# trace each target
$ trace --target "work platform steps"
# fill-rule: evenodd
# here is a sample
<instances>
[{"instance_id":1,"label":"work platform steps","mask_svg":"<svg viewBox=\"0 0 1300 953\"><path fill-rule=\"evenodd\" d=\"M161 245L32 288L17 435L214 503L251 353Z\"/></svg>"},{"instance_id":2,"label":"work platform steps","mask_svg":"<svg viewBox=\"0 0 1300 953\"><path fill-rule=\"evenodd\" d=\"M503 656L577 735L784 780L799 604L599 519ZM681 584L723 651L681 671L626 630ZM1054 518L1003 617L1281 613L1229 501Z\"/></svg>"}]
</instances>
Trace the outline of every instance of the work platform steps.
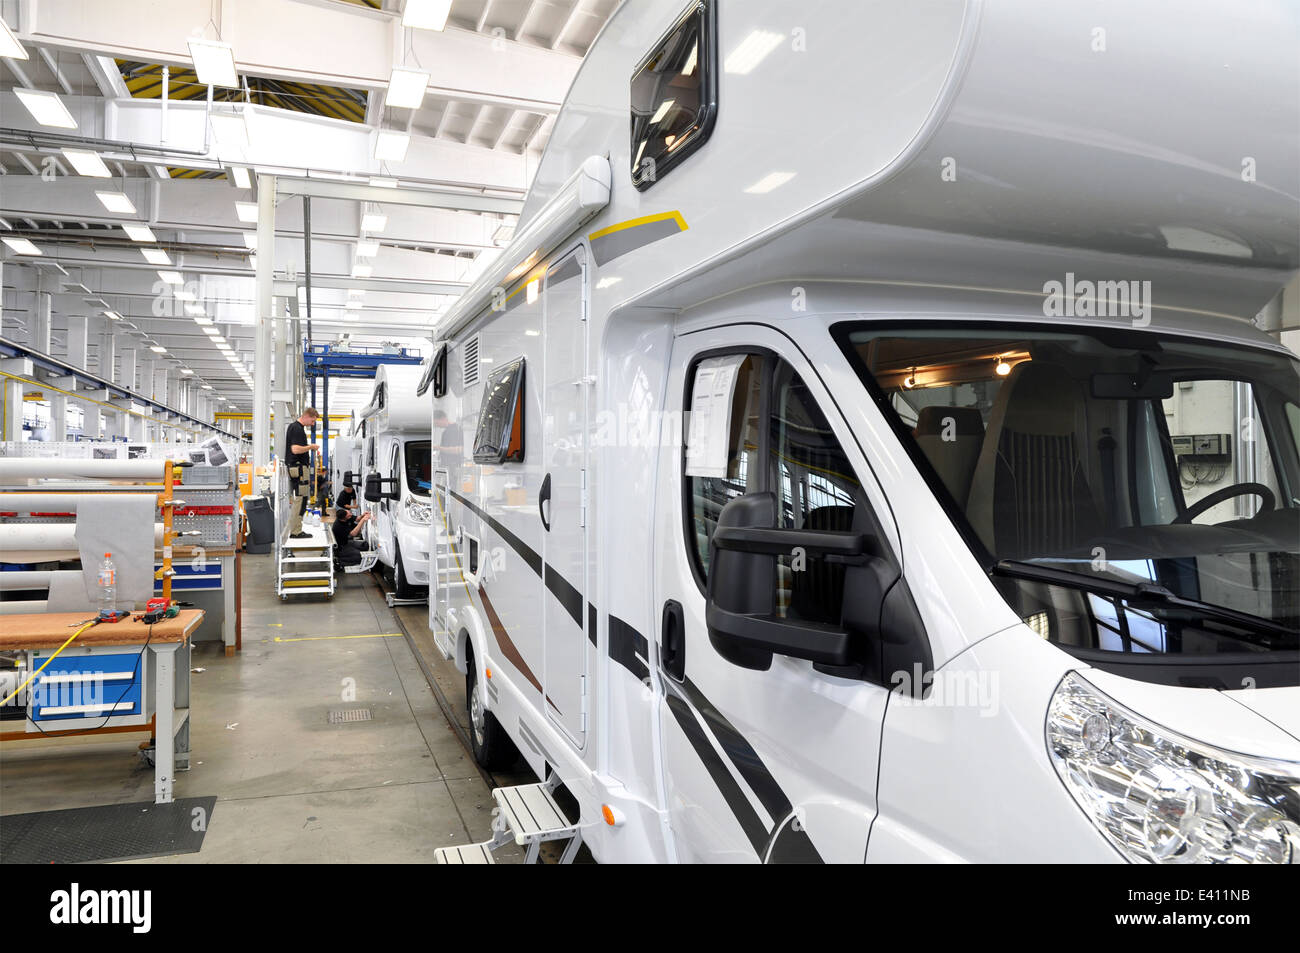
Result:
<instances>
[{"instance_id":1,"label":"work platform steps","mask_svg":"<svg viewBox=\"0 0 1300 953\"><path fill-rule=\"evenodd\" d=\"M552 783L534 784L496 788L491 792L498 808L494 822L495 836L491 840L477 844L436 849L435 864L495 864L492 851L511 842L526 848L525 863L537 863L541 843L560 840L569 841L558 863L572 863L581 843L581 835L577 824L569 821L553 797Z\"/></svg>"}]
</instances>

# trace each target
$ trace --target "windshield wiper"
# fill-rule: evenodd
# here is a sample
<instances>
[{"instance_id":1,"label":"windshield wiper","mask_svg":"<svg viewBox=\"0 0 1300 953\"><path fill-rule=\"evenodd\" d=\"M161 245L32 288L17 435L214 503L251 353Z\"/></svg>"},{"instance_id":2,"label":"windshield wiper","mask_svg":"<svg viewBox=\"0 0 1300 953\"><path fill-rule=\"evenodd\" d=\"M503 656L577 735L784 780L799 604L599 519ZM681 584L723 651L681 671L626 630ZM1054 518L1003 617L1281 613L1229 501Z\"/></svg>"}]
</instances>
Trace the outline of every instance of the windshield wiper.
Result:
<instances>
[{"instance_id":1,"label":"windshield wiper","mask_svg":"<svg viewBox=\"0 0 1300 953\"><path fill-rule=\"evenodd\" d=\"M992 573L1008 577L1053 584L1086 591L1099 595L1115 597L1138 603L1150 603L1193 611L1208 617L1258 631L1294 639L1297 630L1263 617L1223 606L1183 597L1156 583L1150 582L1131 583L1067 569L1046 566L1018 560L1000 560L992 566Z\"/></svg>"}]
</instances>

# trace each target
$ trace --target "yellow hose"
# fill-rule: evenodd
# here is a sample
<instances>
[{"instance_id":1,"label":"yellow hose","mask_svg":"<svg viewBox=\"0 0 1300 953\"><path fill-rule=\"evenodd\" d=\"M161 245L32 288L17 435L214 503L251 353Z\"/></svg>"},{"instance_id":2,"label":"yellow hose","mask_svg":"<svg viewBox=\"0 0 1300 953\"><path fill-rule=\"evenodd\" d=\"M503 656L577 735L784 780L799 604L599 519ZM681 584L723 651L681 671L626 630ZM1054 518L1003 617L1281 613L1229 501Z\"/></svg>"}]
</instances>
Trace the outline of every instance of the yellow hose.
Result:
<instances>
[{"instance_id":1,"label":"yellow hose","mask_svg":"<svg viewBox=\"0 0 1300 953\"><path fill-rule=\"evenodd\" d=\"M83 624L49 657L44 664L34 672L16 689L0 703L0 707L5 705L31 683L34 678L42 671L70 644L83 632L97 623L99 619L93 619Z\"/></svg>"}]
</instances>

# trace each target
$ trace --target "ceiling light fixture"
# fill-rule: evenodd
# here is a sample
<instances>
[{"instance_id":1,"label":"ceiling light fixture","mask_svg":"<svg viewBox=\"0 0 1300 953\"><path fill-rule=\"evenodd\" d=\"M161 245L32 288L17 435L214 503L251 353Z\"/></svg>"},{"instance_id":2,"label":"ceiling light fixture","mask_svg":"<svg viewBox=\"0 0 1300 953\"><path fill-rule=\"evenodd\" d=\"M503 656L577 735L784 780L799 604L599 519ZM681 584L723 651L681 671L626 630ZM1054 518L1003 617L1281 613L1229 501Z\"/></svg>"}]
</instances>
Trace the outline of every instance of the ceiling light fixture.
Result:
<instances>
[{"instance_id":1,"label":"ceiling light fixture","mask_svg":"<svg viewBox=\"0 0 1300 953\"><path fill-rule=\"evenodd\" d=\"M166 283L174 285L184 285L184 279L180 273L175 271L165 271L161 270L157 272L161 280Z\"/></svg>"},{"instance_id":2,"label":"ceiling light fixture","mask_svg":"<svg viewBox=\"0 0 1300 953\"><path fill-rule=\"evenodd\" d=\"M240 166L235 166L230 170L235 186L241 189L251 189L251 178L247 168Z\"/></svg>"},{"instance_id":3,"label":"ceiling light fixture","mask_svg":"<svg viewBox=\"0 0 1300 953\"><path fill-rule=\"evenodd\" d=\"M388 218L386 215L378 213L367 213L363 215L361 223L361 231L368 233L378 233L382 232L386 229Z\"/></svg>"},{"instance_id":4,"label":"ceiling light fixture","mask_svg":"<svg viewBox=\"0 0 1300 953\"><path fill-rule=\"evenodd\" d=\"M237 215L240 221L247 223L256 223L258 220L258 205L255 203L235 202Z\"/></svg>"},{"instance_id":5,"label":"ceiling light fixture","mask_svg":"<svg viewBox=\"0 0 1300 953\"><path fill-rule=\"evenodd\" d=\"M429 83L430 73L396 67L391 72L389 84L385 96L385 106L395 108L416 109L420 107Z\"/></svg>"},{"instance_id":6,"label":"ceiling light fixture","mask_svg":"<svg viewBox=\"0 0 1300 953\"><path fill-rule=\"evenodd\" d=\"M150 350L156 353L166 353L166 348L160 345L150 345Z\"/></svg>"},{"instance_id":7,"label":"ceiling light fixture","mask_svg":"<svg viewBox=\"0 0 1300 953\"><path fill-rule=\"evenodd\" d=\"M14 252L20 255L38 256L43 254L30 240L23 238L18 238L2 237L0 240Z\"/></svg>"},{"instance_id":8,"label":"ceiling light fixture","mask_svg":"<svg viewBox=\"0 0 1300 953\"><path fill-rule=\"evenodd\" d=\"M154 265L170 265L171 261L168 255L163 249L147 247L140 250L146 261Z\"/></svg>"},{"instance_id":9,"label":"ceiling light fixture","mask_svg":"<svg viewBox=\"0 0 1300 953\"><path fill-rule=\"evenodd\" d=\"M239 81L232 49L229 44L215 41L192 39L187 42L198 79L201 85L239 88Z\"/></svg>"},{"instance_id":10,"label":"ceiling light fixture","mask_svg":"<svg viewBox=\"0 0 1300 953\"><path fill-rule=\"evenodd\" d=\"M373 267L367 264L365 265L357 264L352 268L351 276L355 278L369 278L373 272Z\"/></svg>"},{"instance_id":11,"label":"ceiling light fixture","mask_svg":"<svg viewBox=\"0 0 1300 953\"><path fill-rule=\"evenodd\" d=\"M110 172L98 154L93 151L65 148L62 153L77 173L83 176L109 178Z\"/></svg>"},{"instance_id":12,"label":"ceiling light fixture","mask_svg":"<svg viewBox=\"0 0 1300 953\"><path fill-rule=\"evenodd\" d=\"M393 178L373 176L369 178L369 184L373 187L389 188L394 189L398 187L399 183L397 179Z\"/></svg>"},{"instance_id":13,"label":"ceiling light fixture","mask_svg":"<svg viewBox=\"0 0 1300 953\"><path fill-rule=\"evenodd\" d=\"M0 57L23 60L28 60L28 54L16 36L4 21L0 18Z\"/></svg>"},{"instance_id":14,"label":"ceiling light fixture","mask_svg":"<svg viewBox=\"0 0 1300 953\"><path fill-rule=\"evenodd\" d=\"M58 95L52 92L14 87L13 92L39 125L50 127L76 129L77 123Z\"/></svg>"},{"instance_id":15,"label":"ceiling light fixture","mask_svg":"<svg viewBox=\"0 0 1300 953\"><path fill-rule=\"evenodd\" d=\"M146 225L124 224L121 226L129 238L133 241L139 242L154 243L156 239L150 228Z\"/></svg>"},{"instance_id":16,"label":"ceiling light fixture","mask_svg":"<svg viewBox=\"0 0 1300 953\"><path fill-rule=\"evenodd\" d=\"M409 28L441 31L445 28L453 0L407 0L402 19L402 26Z\"/></svg>"},{"instance_id":17,"label":"ceiling light fixture","mask_svg":"<svg viewBox=\"0 0 1300 953\"><path fill-rule=\"evenodd\" d=\"M356 256L364 258L374 257L379 251L379 243L375 241L362 240L357 243L356 250Z\"/></svg>"}]
</instances>

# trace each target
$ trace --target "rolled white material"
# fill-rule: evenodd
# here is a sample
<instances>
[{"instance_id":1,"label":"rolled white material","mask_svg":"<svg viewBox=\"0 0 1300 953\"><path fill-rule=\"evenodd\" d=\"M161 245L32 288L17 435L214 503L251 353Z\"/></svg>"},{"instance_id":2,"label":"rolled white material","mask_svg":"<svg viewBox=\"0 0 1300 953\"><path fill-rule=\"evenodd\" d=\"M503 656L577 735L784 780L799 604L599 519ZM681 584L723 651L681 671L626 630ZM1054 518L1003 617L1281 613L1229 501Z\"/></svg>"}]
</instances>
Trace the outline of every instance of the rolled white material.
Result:
<instances>
[{"instance_id":1,"label":"rolled white material","mask_svg":"<svg viewBox=\"0 0 1300 953\"><path fill-rule=\"evenodd\" d=\"M3 561L13 562L31 560L17 558L18 554L33 552L44 558L48 558L51 551L70 551L75 554L79 551L75 538L75 524L70 522L57 524L6 524L0 532L0 552L3 556ZM161 523L155 523L155 548L162 545L163 528Z\"/></svg>"},{"instance_id":2,"label":"rolled white material","mask_svg":"<svg viewBox=\"0 0 1300 953\"><path fill-rule=\"evenodd\" d=\"M12 601L0 602L0 615L27 614L45 613L48 603L44 600L32 600L30 601Z\"/></svg>"},{"instance_id":3,"label":"rolled white material","mask_svg":"<svg viewBox=\"0 0 1300 953\"><path fill-rule=\"evenodd\" d=\"M68 493L52 492L44 493L0 492L0 512L16 512L20 513L41 512L77 512L78 502L90 499L87 493ZM114 505L120 502L127 502L146 497L156 500L156 494L128 493L114 494L112 498Z\"/></svg>"},{"instance_id":4,"label":"rolled white material","mask_svg":"<svg viewBox=\"0 0 1300 953\"><path fill-rule=\"evenodd\" d=\"M75 479L98 480L121 479L162 479L163 461L146 459L128 460L103 460L85 459L0 457L0 484L32 479Z\"/></svg>"}]
</instances>

